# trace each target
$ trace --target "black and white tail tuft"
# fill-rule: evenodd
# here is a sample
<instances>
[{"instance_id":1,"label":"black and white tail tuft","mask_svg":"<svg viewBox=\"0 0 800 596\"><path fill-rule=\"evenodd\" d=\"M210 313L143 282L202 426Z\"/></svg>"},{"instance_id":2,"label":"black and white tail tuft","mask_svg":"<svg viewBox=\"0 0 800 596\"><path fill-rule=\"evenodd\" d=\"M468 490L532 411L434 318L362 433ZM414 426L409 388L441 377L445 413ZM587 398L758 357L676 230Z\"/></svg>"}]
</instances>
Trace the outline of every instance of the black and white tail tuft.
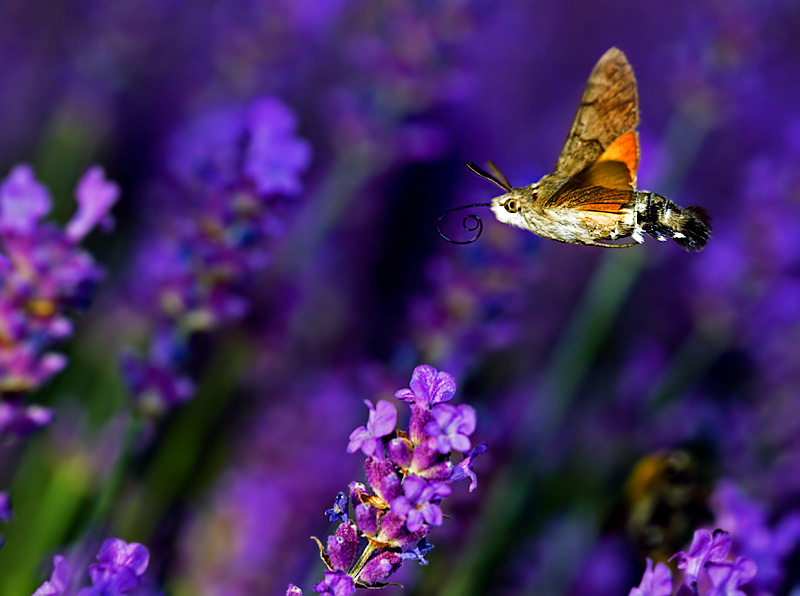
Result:
<instances>
[{"instance_id":1,"label":"black and white tail tuft","mask_svg":"<svg viewBox=\"0 0 800 596\"><path fill-rule=\"evenodd\" d=\"M639 193L644 200L637 207L637 226L650 235L658 239L672 238L678 245L687 250L699 251L703 249L711 235L710 216L702 207L692 206L684 208L680 207L666 198L654 193Z\"/></svg>"}]
</instances>

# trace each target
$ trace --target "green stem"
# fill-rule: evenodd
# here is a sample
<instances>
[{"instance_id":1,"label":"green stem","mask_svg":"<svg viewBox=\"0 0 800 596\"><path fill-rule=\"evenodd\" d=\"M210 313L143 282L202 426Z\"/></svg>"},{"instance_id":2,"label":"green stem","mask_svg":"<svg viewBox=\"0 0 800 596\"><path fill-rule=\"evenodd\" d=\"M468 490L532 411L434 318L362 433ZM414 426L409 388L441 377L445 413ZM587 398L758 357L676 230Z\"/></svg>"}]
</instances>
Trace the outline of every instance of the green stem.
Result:
<instances>
[{"instance_id":1,"label":"green stem","mask_svg":"<svg viewBox=\"0 0 800 596\"><path fill-rule=\"evenodd\" d=\"M359 559L354 565L349 573L349 575L353 578L354 582L358 580L360 573L377 547L375 545L372 541L369 541Z\"/></svg>"},{"instance_id":2,"label":"green stem","mask_svg":"<svg viewBox=\"0 0 800 596\"><path fill-rule=\"evenodd\" d=\"M148 468L142 483L132 488L122 506L118 521L121 533L141 542L147 542L162 519L189 486L202 480L202 472L213 466L215 458L213 435L239 381L240 375L249 358L248 347L241 337L225 337L207 365L203 376L198 383L197 393L190 402L183 407L165 431L158 450Z\"/></svg>"},{"instance_id":3,"label":"green stem","mask_svg":"<svg viewBox=\"0 0 800 596\"><path fill-rule=\"evenodd\" d=\"M142 421L138 414L130 413L128 418L124 437L117 460L112 471L95 500L91 513L84 524L83 529L80 533L81 539L91 536L106 520L119 491L135 452L142 428Z\"/></svg>"}]
</instances>

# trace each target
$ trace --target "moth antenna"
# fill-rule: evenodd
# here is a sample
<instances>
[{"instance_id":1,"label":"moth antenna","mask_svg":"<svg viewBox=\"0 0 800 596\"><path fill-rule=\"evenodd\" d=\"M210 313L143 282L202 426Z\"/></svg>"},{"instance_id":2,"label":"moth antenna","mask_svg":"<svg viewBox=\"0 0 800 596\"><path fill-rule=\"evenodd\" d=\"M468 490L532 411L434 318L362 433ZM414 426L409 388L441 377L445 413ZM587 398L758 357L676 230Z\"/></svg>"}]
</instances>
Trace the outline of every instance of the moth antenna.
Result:
<instances>
[{"instance_id":1,"label":"moth antenna","mask_svg":"<svg viewBox=\"0 0 800 596\"><path fill-rule=\"evenodd\" d=\"M473 162L467 160L466 164L469 169L476 174L481 177L492 182L507 191L511 191L512 188L503 175L498 171L494 165L490 163L489 167L500 176L498 177L487 172L478 166Z\"/></svg>"},{"instance_id":2,"label":"moth antenna","mask_svg":"<svg viewBox=\"0 0 800 596\"><path fill-rule=\"evenodd\" d=\"M493 161L488 161L487 165L494 176L503 183L503 189L510 191L512 190L512 186L504 175L499 169Z\"/></svg>"},{"instance_id":3,"label":"moth antenna","mask_svg":"<svg viewBox=\"0 0 800 596\"><path fill-rule=\"evenodd\" d=\"M483 223L480 217L473 214L469 214L464 217L462 221L463 229L469 232L475 232L474 236L462 241L452 239L445 234L441 228L442 220L447 216L457 211L470 208L479 207L491 207L491 203L476 203L457 207L446 211L437 218L436 225L437 233L445 240L454 244L468 244L477 240L481 235L483 231Z\"/></svg>"}]
</instances>

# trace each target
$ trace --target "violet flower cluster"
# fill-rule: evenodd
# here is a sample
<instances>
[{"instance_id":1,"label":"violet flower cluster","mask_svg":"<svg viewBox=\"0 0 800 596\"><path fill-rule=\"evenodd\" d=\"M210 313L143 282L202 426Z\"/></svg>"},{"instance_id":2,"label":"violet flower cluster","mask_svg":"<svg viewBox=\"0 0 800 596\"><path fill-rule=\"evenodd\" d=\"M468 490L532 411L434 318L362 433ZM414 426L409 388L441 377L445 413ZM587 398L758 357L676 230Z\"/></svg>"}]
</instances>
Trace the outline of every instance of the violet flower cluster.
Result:
<instances>
[{"instance_id":1,"label":"violet flower cluster","mask_svg":"<svg viewBox=\"0 0 800 596\"><path fill-rule=\"evenodd\" d=\"M800 542L800 509L796 508L780 516L770 514L767 507L748 496L735 484L729 480L722 480L718 484L710 500L711 506L715 513L717 525L728 529L735 550L753 560L758 567L759 573L754 583L761 590L775 592L780 586L784 578L786 560Z\"/></svg>"},{"instance_id":2,"label":"violet flower cluster","mask_svg":"<svg viewBox=\"0 0 800 596\"><path fill-rule=\"evenodd\" d=\"M689 552L678 552L670 560L678 559L678 569L684 571L684 580L677 592L677 596L698 596L701 592L708 596L742 596L745 594L739 588L753 579L757 570L756 564L749 558L740 556L731 562L726 560L731 550L731 540L729 534L725 531L718 529L713 532L703 529L695 531ZM648 558L645 572L639 586L631 589L629 596L671 596L673 592L671 573L666 564L658 563L654 569L652 560ZM710 584L707 589L701 589L701 581L707 579Z\"/></svg>"},{"instance_id":3,"label":"violet flower cluster","mask_svg":"<svg viewBox=\"0 0 800 596\"><path fill-rule=\"evenodd\" d=\"M164 199L166 208L177 199L174 225L149 237L139 264L143 278L149 280L148 287L139 292L142 303L155 305L153 334L145 354L126 353L123 357L123 369L130 389L141 409L150 414L157 414L189 399L194 394L194 384L183 371L189 350L189 342L194 334L218 329L224 323L241 318L250 308L242 287L269 264L271 244L282 234L281 205L300 190L299 176L310 161L310 147L295 135L295 115L282 103L272 98L260 98L247 105L222 108L204 113L170 143L168 175L175 188Z\"/></svg>"},{"instance_id":4,"label":"violet flower cluster","mask_svg":"<svg viewBox=\"0 0 800 596\"><path fill-rule=\"evenodd\" d=\"M457 386L452 376L423 364L414 370L409 387L398 391L394 397L410 404L411 416L407 432L397 428L397 410L392 403L381 400L376 406L367 401L369 416L367 424L354 430L350 437L348 452L361 451L367 458L365 466L368 487L361 483L351 482L349 496L339 493L332 508L326 511L330 520L341 522L334 534L327 538L327 549L318 541L322 557L328 569L323 580L313 587L319 593L340 596L354 593L356 588L385 586L387 579L399 569L404 560L415 560L422 565L428 564L425 555L433 546L426 540L430 530L443 523L442 500L451 494L450 484L470 478L470 492L476 488L477 479L472 467L475 458L488 449L485 442L473 448L470 436L476 428L476 412L471 406L446 404L454 395ZM302 594L299 588L290 584L286 596ZM465 456L457 464L450 460L455 451Z\"/></svg>"},{"instance_id":5,"label":"violet flower cluster","mask_svg":"<svg viewBox=\"0 0 800 596\"><path fill-rule=\"evenodd\" d=\"M103 543L97 556L98 563L90 565L88 571L93 586L82 588L75 592L76 577L66 558L58 554L53 558L54 568L50 580L45 581L31 596L65 596L75 594L79 596L122 596L131 593L141 585L149 562L149 553L147 548L137 543L127 543L120 539L110 538Z\"/></svg>"},{"instance_id":6,"label":"violet flower cluster","mask_svg":"<svg viewBox=\"0 0 800 596\"><path fill-rule=\"evenodd\" d=\"M75 192L79 208L64 229L42 220L51 212L52 200L47 188L36 180L32 169L26 165L17 165L0 185L0 439L23 436L48 424L53 416L48 409L23 403L25 394L39 387L66 366L66 357L51 349L72 335L73 329L70 315L87 307L102 271L89 254L80 249L79 244L98 223L107 226L111 223L109 211L119 197L119 187L106 179L102 169L96 166L89 169L80 180Z\"/></svg>"}]
</instances>

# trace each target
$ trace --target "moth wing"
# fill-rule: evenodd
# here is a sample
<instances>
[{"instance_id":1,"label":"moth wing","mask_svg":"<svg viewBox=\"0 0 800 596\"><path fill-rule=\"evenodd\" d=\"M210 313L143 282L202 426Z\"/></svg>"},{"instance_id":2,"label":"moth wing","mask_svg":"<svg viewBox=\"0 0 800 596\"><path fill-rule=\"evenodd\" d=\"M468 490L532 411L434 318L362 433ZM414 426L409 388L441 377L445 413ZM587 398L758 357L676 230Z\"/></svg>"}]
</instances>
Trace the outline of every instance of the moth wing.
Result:
<instances>
[{"instance_id":1,"label":"moth wing","mask_svg":"<svg viewBox=\"0 0 800 596\"><path fill-rule=\"evenodd\" d=\"M612 46L598 61L589 78L578 110L554 170L555 174L572 177L585 169L614 147L615 141L634 130L639 122L638 98L637 85L633 70L622 51ZM636 165L638 165L638 137L634 137L636 148ZM630 138L623 142L626 148L630 149ZM635 166L632 178L635 184Z\"/></svg>"},{"instance_id":2,"label":"moth wing","mask_svg":"<svg viewBox=\"0 0 800 596\"><path fill-rule=\"evenodd\" d=\"M600 186L588 186L568 190L560 194L562 198L559 204L559 208L601 212L615 213L633 204L635 196L635 191L631 189L612 189Z\"/></svg>"},{"instance_id":3,"label":"moth wing","mask_svg":"<svg viewBox=\"0 0 800 596\"><path fill-rule=\"evenodd\" d=\"M597 167L598 172L592 175L592 181L598 185L610 188L635 189L637 182L637 173L639 164L640 152L638 134L635 130L624 134L615 140L603 153L596 162L586 169L591 171ZM609 169L609 164L620 164L624 165L624 171L616 165L612 168L616 175L605 180L603 173Z\"/></svg>"},{"instance_id":4,"label":"moth wing","mask_svg":"<svg viewBox=\"0 0 800 596\"><path fill-rule=\"evenodd\" d=\"M545 209L554 207L598 211L618 210L628 203L631 193L635 188L639 156L638 133L632 131L619 138L602 154L598 160L571 178L551 197L544 204ZM609 191L607 197L601 196L604 189ZM610 191L627 191L621 193Z\"/></svg>"}]
</instances>

